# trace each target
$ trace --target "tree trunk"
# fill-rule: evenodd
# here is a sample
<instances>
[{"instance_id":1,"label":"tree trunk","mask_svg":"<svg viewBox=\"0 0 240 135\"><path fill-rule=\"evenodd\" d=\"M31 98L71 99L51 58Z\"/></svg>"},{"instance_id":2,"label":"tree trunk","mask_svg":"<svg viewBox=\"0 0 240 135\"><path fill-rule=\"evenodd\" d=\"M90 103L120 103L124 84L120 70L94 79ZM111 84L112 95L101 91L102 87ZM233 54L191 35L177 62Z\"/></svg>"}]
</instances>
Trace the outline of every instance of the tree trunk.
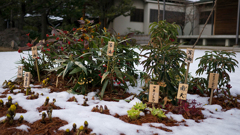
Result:
<instances>
[{"instance_id":1,"label":"tree trunk","mask_svg":"<svg viewBox=\"0 0 240 135\"><path fill-rule=\"evenodd\" d=\"M23 3L21 3L20 7L21 5L20 9L20 13L19 26L18 28L22 30L24 25L24 21L25 11L25 6L27 6Z\"/></svg>"},{"instance_id":2,"label":"tree trunk","mask_svg":"<svg viewBox=\"0 0 240 135\"><path fill-rule=\"evenodd\" d=\"M45 10L44 10L41 15L41 22L42 26L41 27L41 39L45 39L46 38L47 30L47 15Z\"/></svg>"},{"instance_id":3,"label":"tree trunk","mask_svg":"<svg viewBox=\"0 0 240 135\"><path fill-rule=\"evenodd\" d=\"M1 14L1 11L0 13L0 31L3 31L5 29L4 24L4 19Z\"/></svg>"}]
</instances>

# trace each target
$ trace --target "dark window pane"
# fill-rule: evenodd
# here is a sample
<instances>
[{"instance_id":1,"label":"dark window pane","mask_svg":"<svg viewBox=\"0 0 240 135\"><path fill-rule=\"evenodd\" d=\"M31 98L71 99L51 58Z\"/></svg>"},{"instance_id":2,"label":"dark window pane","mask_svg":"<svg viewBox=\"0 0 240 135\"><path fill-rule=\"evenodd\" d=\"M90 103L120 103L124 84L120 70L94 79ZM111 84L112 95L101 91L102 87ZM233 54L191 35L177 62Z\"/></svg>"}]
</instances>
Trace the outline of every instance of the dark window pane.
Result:
<instances>
[{"instance_id":1,"label":"dark window pane","mask_svg":"<svg viewBox=\"0 0 240 135\"><path fill-rule=\"evenodd\" d=\"M144 14L144 10L142 9L135 9L132 13L131 18L130 16L130 21L133 22L143 22Z\"/></svg>"},{"instance_id":2,"label":"dark window pane","mask_svg":"<svg viewBox=\"0 0 240 135\"><path fill-rule=\"evenodd\" d=\"M158 22L158 10L152 9L150 9L150 22ZM160 20L162 20L163 11L161 9L160 12Z\"/></svg>"},{"instance_id":3,"label":"dark window pane","mask_svg":"<svg viewBox=\"0 0 240 135\"><path fill-rule=\"evenodd\" d=\"M176 22L178 24L184 24L185 22L185 13L183 12L169 11L165 11L165 18L167 21L167 22L171 23ZM154 9L150 9L150 22L157 22L158 20L158 10ZM160 20L164 19L163 18L163 10L160 10Z\"/></svg>"},{"instance_id":4,"label":"dark window pane","mask_svg":"<svg viewBox=\"0 0 240 135\"><path fill-rule=\"evenodd\" d=\"M205 12L200 12L199 24L205 24L206 21L211 12L212 11L203 11ZM211 23L211 18L210 18L207 24L211 24L212 22Z\"/></svg>"}]
</instances>

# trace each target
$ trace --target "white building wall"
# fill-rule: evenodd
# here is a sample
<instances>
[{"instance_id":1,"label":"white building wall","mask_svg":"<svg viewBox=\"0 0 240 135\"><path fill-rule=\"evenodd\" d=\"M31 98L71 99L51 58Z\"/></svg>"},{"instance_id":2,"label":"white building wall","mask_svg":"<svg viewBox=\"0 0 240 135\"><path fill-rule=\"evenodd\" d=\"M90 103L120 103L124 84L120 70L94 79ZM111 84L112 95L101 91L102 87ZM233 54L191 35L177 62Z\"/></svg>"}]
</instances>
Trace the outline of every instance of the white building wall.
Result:
<instances>
[{"instance_id":1,"label":"white building wall","mask_svg":"<svg viewBox=\"0 0 240 135\"><path fill-rule=\"evenodd\" d=\"M145 3L144 8L144 21L143 30L144 34L149 34L149 30L150 20L150 16L149 3Z\"/></svg>"},{"instance_id":2,"label":"white building wall","mask_svg":"<svg viewBox=\"0 0 240 135\"><path fill-rule=\"evenodd\" d=\"M211 35L211 29L212 25L211 24L207 24L206 27L205 27L203 32L202 35ZM199 25L199 34L202 30L204 25Z\"/></svg>"},{"instance_id":3,"label":"white building wall","mask_svg":"<svg viewBox=\"0 0 240 135\"><path fill-rule=\"evenodd\" d=\"M198 35L199 33L199 10L198 12L197 7L191 4L192 5L188 5L188 7L186 9L186 15L185 13L186 21L185 19L186 23L184 30L184 35ZM193 29L193 32L190 31Z\"/></svg>"},{"instance_id":4,"label":"white building wall","mask_svg":"<svg viewBox=\"0 0 240 135\"><path fill-rule=\"evenodd\" d=\"M127 34L129 32L128 27L132 29L130 30L137 30L141 32L143 32L144 23L142 22L130 22L130 16L124 17L125 16L120 16L116 18L115 18L111 27L118 33L122 35ZM133 3L134 1L134 6L139 9L144 9L144 2L140 0L134 0ZM146 34L145 32L144 34Z\"/></svg>"}]
</instances>

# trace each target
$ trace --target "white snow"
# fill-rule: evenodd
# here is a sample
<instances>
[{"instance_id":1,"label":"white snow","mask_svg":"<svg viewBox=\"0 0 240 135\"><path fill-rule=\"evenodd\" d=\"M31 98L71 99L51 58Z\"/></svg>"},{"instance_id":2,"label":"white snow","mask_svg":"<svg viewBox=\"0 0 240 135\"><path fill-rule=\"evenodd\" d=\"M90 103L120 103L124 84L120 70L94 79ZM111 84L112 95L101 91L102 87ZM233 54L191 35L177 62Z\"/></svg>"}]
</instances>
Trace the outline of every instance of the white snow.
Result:
<instances>
[{"instance_id":1,"label":"white snow","mask_svg":"<svg viewBox=\"0 0 240 135\"><path fill-rule=\"evenodd\" d=\"M77 123L77 127L83 125L84 121L88 121L90 127L94 133L106 135L118 135L121 133L128 135L136 135L134 134L142 135L158 133L159 134L169 134L184 135L188 134L195 135L209 134L220 135L230 134L228 135L239 134L240 130L240 110L236 109L232 109L225 112L221 110L221 106L217 105L204 105L208 103L208 97L201 97L197 95L187 94L187 99L196 99L196 102L201 103L205 109L202 112L205 118L202 122L198 123L190 119L184 119L182 115L178 115L170 113L166 114L167 117L173 117L174 120L180 121L185 120L188 127L183 125L171 127L166 126L160 123L150 123L142 124L142 126L126 123L112 116L116 113L120 115L127 115L127 111L137 102L141 102L139 99L135 98L129 103L123 100L115 102L102 101L95 97L94 101L92 98L96 93L92 92L87 95L89 106L84 106L78 105L84 103L83 95L75 95L67 92L49 93L49 88L31 88L35 93L39 93L39 99L27 100L25 95L21 93L16 95L10 94L6 94L13 97L13 103L17 102L23 109L27 110L27 113L16 113L15 119L18 119L22 114L25 120L31 123L41 119L41 112L39 113L36 108L41 106L45 102L46 97L50 97L50 103L55 97L56 103L54 104L64 109L57 110L53 110L53 117L57 117L68 122L68 124L59 128L59 130L71 129L73 123ZM5 81L17 76L16 75L18 65L13 63L20 59L20 54L17 52L0 52L0 85ZM239 79L240 71L237 67L235 73L229 73L231 77L231 83L232 87L231 92L233 95L240 94L239 88L240 86L240 77ZM97 105L107 105L111 115L107 115L94 112L90 110ZM199 59L190 65L190 71L194 77L198 67ZM129 87L129 92L138 93L142 90L140 81L139 79L137 87ZM149 126L150 124L156 126L161 126L172 130L174 132L168 132L155 128ZM195 54L194 58L204 55L204 50L195 50ZM17 129L28 131L29 127L25 125L20 125ZM65 102L74 95L78 102ZM240 53L237 53L237 59L240 63ZM6 90L1 87L0 88L0 94ZM139 70L143 69L142 65L138 65ZM5 102L7 101L7 97L1 99ZM7 118L4 115L0 120ZM27 52L24 52L24 57L26 57ZM20 89L14 90L16 93ZM205 74L200 77L206 77ZM42 92L44 95L40 95ZM238 64L239 68L240 64Z\"/></svg>"},{"instance_id":2,"label":"white snow","mask_svg":"<svg viewBox=\"0 0 240 135\"><path fill-rule=\"evenodd\" d=\"M20 129L25 131L28 132L28 128L31 128L29 126L22 124L24 125L22 125L18 127L16 127L16 129Z\"/></svg>"}]
</instances>

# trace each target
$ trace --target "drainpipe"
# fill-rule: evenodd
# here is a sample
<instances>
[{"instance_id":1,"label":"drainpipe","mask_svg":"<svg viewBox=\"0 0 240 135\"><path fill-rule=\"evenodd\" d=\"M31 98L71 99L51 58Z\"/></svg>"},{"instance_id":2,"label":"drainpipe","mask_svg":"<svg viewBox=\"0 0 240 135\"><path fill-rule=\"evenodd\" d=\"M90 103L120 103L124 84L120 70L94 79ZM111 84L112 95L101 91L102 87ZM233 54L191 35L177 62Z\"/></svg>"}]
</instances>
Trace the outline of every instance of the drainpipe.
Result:
<instances>
[{"instance_id":1,"label":"drainpipe","mask_svg":"<svg viewBox=\"0 0 240 135\"><path fill-rule=\"evenodd\" d=\"M240 47L240 45L238 45L239 29L239 23L240 9L240 0L238 0L238 9L237 22L236 36L236 46L239 47Z\"/></svg>"},{"instance_id":2,"label":"drainpipe","mask_svg":"<svg viewBox=\"0 0 240 135\"><path fill-rule=\"evenodd\" d=\"M194 2L193 5L193 15L192 28L192 35L194 35L194 23L195 19L194 16L195 18L194 13L195 15L194 8Z\"/></svg>"},{"instance_id":3,"label":"drainpipe","mask_svg":"<svg viewBox=\"0 0 240 135\"><path fill-rule=\"evenodd\" d=\"M163 11L163 20L165 20L165 0L164 0Z\"/></svg>"},{"instance_id":4,"label":"drainpipe","mask_svg":"<svg viewBox=\"0 0 240 135\"><path fill-rule=\"evenodd\" d=\"M213 35L213 29L214 25L213 27L214 23L214 10L211 18L212 23L211 21L212 25L211 30L211 35ZM212 7L214 7L215 0L213 0Z\"/></svg>"}]
</instances>

